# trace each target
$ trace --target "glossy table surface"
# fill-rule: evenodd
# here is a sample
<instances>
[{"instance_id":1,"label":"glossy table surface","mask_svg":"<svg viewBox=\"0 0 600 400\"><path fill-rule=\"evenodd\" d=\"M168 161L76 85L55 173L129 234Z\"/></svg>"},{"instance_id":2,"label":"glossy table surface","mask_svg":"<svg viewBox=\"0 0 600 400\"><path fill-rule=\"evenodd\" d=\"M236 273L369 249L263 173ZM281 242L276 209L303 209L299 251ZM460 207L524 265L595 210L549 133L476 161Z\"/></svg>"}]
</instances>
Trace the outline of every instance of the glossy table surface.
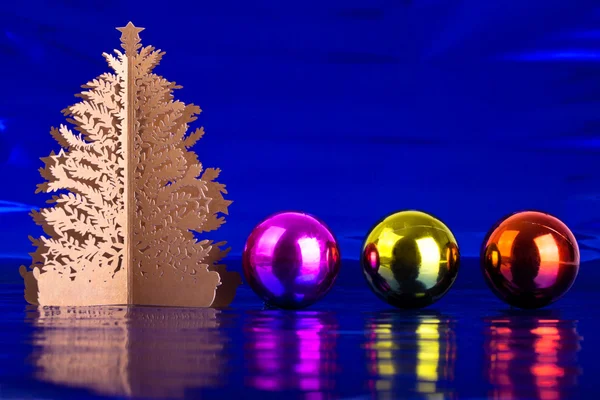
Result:
<instances>
[{"instance_id":1,"label":"glossy table surface","mask_svg":"<svg viewBox=\"0 0 600 400\"><path fill-rule=\"evenodd\" d=\"M600 303L594 283L600 263L583 263L579 279L564 299L545 309L527 312L510 309L494 297L484 286L475 260L465 260L455 286L441 301L428 308L416 311L395 310L378 300L358 277L357 262L344 261L342 274L332 292L319 303L304 311L267 310L246 285L241 287L231 308L224 310L140 307L38 308L26 305L22 299L22 287L15 283L0 284L0 345L0 398L68 399L73 398L260 398L341 399L463 398L534 399L593 398L597 384L599 344L596 338Z\"/></svg>"}]
</instances>

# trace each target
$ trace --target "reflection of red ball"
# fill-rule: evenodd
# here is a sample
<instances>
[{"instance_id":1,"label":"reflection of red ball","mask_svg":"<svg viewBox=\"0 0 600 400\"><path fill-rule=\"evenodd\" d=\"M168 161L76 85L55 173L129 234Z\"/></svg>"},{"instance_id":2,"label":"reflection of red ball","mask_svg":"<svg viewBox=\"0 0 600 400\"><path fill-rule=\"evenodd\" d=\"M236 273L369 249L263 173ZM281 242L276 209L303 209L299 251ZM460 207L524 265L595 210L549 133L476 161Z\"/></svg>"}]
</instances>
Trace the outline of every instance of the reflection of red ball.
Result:
<instances>
[{"instance_id":1,"label":"reflection of red ball","mask_svg":"<svg viewBox=\"0 0 600 400\"><path fill-rule=\"evenodd\" d=\"M511 215L497 223L487 235L481 253L481 265L485 280L496 295L510 305L521 308L539 308L552 303L564 295L571 287L578 273L580 258L579 250L575 237L565 224L551 215L532 211L526 211Z\"/></svg>"}]
</instances>

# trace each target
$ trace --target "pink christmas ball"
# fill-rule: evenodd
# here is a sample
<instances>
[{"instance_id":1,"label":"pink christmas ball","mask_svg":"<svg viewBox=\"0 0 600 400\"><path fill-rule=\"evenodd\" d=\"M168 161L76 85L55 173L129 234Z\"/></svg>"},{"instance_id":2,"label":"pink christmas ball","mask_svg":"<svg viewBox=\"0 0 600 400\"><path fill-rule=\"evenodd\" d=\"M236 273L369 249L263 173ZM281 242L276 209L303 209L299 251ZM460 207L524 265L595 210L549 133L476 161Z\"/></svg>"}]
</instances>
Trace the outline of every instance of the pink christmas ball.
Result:
<instances>
[{"instance_id":1,"label":"pink christmas ball","mask_svg":"<svg viewBox=\"0 0 600 400\"><path fill-rule=\"evenodd\" d=\"M279 308L298 309L311 305L326 295L332 287L340 269L340 255L337 242L330 230L323 222L308 214L297 212L282 212L271 216L256 226L248 238L243 253L243 269L246 280L255 293L268 304Z\"/></svg>"}]
</instances>

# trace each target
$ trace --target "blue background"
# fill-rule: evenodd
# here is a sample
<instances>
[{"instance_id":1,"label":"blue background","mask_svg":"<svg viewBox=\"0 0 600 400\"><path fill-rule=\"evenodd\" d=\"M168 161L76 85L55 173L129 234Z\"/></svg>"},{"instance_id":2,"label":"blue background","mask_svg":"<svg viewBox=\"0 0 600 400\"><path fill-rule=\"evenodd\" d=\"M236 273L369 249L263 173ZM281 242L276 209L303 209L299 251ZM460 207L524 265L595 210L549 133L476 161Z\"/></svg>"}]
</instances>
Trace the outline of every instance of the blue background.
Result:
<instances>
[{"instance_id":1,"label":"blue background","mask_svg":"<svg viewBox=\"0 0 600 400\"><path fill-rule=\"evenodd\" d=\"M200 105L204 111L196 123L208 132L195 148L205 166L222 168L221 182L226 184L233 204L225 227L210 238L229 241L233 255L240 255L245 239L255 224L271 213L286 209L304 210L322 218L339 237L343 258L355 259L366 231L381 217L398 209L417 208L437 215L457 234L463 256L476 256L485 231L504 214L523 209L541 209L562 218L578 236L584 261L600 258L600 163L600 73L600 8L597 1L359 0L145 2L108 0L74 1L3 1L0 7L0 167L3 175L0 190L0 254L7 259L25 258L32 249L27 236L42 234L27 214L31 207L43 206L46 196L34 194L42 157L59 148L49 134L49 128L65 122L60 111L75 102L80 85L109 69L101 55L119 46L119 33L114 28L130 21L145 28L141 40L168 52L156 72L185 86L175 94L178 99Z\"/></svg>"},{"instance_id":2,"label":"blue background","mask_svg":"<svg viewBox=\"0 0 600 400\"><path fill-rule=\"evenodd\" d=\"M196 365L221 360L212 374L221 386L217 392L201 392L203 397L281 398L281 392L258 390L252 379L270 377L259 365L275 365L275 380L293 392L284 395L292 400L303 374L292 371L302 357L320 361L317 378L334 386L317 399L378 393L374 385L386 377L396 398L405 398L420 383L418 349L450 343L451 356L436 362L440 374L437 393L448 390L449 398L481 398L503 388L534 398L596 398L599 346L598 333L600 242L600 6L598 0L376 0L132 1L116 0L20 1L0 0L0 332L0 397L80 398L94 394L90 382L111 391L124 377L115 373L116 382L104 382L105 373L119 369L121 356L129 357L130 369L155 373L126 376L133 385L150 382L183 388L204 371ZM243 284L231 309L212 316L213 310L203 310L210 325L179 330L176 323L161 325L159 316L189 311L131 307L123 318L99 318L97 331L75 320L71 327L39 317L46 311L25 306L18 269L33 249L27 237L42 234L27 215L31 208L44 206L47 196L34 194L42 158L59 148L49 134L50 127L65 123L60 111L75 102L81 85L109 69L101 54L119 47L119 32L113 29L130 21L143 28L142 41L168 52L156 72L184 86L175 96L184 102L199 104L204 111L196 124L208 132L195 148L206 167L219 167L233 203L226 225L210 237L231 243L230 270L241 270L239 256L249 232L265 216L283 209L305 210L323 219L337 235L345 261L333 291L321 302L305 312L261 311L261 301ZM577 283L564 299L548 308L525 314L510 310L485 287L476 258L485 232L503 215L522 209L538 209L554 214L570 226L578 239L583 261ZM357 260L363 237L375 222L390 212L409 208L425 210L439 217L456 233L463 257L456 285L439 303L413 314L393 311L366 289ZM75 368L62 380L44 379L39 360L54 361L89 367L82 371ZM125 327L127 342L116 352L113 325ZM507 355L505 376L490 367L498 357ZM372 349L393 347L388 359L374 359ZM415 332L422 326L439 333L439 339L424 338ZM305 330L314 340L303 350L299 333ZM387 377L377 369L378 363L398 369ZM542 363L551 385L533 369ZM375 335L380 329L393 331L388 339ZM267 342L278 343L275 350L258 347ZM88 371L90 383L76 383ZM223 345L218 352L204 342Z\"/></svg>"}]
</instances>

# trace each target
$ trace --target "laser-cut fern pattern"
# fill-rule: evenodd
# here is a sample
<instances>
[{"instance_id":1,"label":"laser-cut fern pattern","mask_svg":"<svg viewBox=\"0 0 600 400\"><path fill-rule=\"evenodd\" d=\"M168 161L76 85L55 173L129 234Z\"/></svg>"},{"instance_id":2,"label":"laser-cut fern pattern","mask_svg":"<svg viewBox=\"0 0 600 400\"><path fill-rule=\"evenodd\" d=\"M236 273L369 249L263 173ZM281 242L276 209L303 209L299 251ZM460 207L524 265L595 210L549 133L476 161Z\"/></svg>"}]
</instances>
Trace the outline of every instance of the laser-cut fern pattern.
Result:
<instances>
[{"instance_id":1,"label":"laser-cut fern pattern","mask_svg":"<svg viewBox=\"0 0 600 400\"><path fill-rule=\"evenodd\" d=\"M50 304L59 305L78 304L127 303L126 277L124 272L119 273L124 265L125 213L123 196L125 163L122 123L125 119L126 61L104 54L115 73L106 73L82 86L86 90L79 94L80 102L64 110L63 114L68 117L67 122L74 124L77 135L65 125L51 129L51 134L62 148L58 153L42 159L44 166L39 172L46 181L38 185L36 193L66 191L48 201L55 206L32 212L34 221L43 227L45 235L38 239L30 238L37 250L32 254L32 270L20 267L26 283L26 300L34 304Z\"/></svg>"},{"instance_id":2,"label":"laser-cut fern pattern","mask_svg":"<svg viewBox=\"0 0 600 400\"><path fill-rule=\"evenodd\" d=\"M189 126L201 111L198 106L174 100L173 91L181 87L153 73L153 69L161 60L164 53L149 45L134 52L133 48L127 48L127 54L133 53L133 62L135 66L136 92L134 99L134 120L139 123L133 143L133 156L135 191L135 223L133 227L134 247L133 261L135 270L133 285L137 300L145 304L150 302L155 295L156 285L163 286L168 282L174 286L169 304L178 305L200 304L213 301L202 297L192 289L201 281L214 281L215 287L219 281L219 273L207 270L223 256L218 247L225 243L214 244L207 240L196 242L192 231L205 232L216 230L223 224L229 201L224 200L225 186L215 181L220 171L216 169L203 169L195 153L188 150L205 134L202 127L186 136ZM139 46L139 37L134 37L133 46ZM213 295L207 290L204 295Z\"/></svg>"},{"instance_id":3,"label":"laser-cut fern pattern","mask_svg":"<svg viewBox=\"0 0 600 400\"><path fill-rule=\"evenodd\" d=\"M187 135L188 128L201 111L199 107L174 100L173 91L181 87L152 72L165 53L150 46L142 47L139 34L143 29L130 24L120 29L123 52L115 50L115 55L103 54L114 73L105 73L85 85L80 102L62 111L79 135L64 125L50 131L62 149L43 159L45 166L39 171L46 181L38 186L37 192L60 192L49 201L54 206L32 213L35 222L43 227L46 236L31 240L36 247L30 268L20 267L26 286L26 300L33 304L56 305L139 304L191 306L227 305L233 298L233 293L241 281L238 274L229 272L219 263L229 250L222 250L223 242L197 241L192 231L201 233L219 229L231 202L224 199L225 186L215 181L221 171L209 168L204 170L191 148L204 134L202 127Z\"/></svg>"}]
</instances>

